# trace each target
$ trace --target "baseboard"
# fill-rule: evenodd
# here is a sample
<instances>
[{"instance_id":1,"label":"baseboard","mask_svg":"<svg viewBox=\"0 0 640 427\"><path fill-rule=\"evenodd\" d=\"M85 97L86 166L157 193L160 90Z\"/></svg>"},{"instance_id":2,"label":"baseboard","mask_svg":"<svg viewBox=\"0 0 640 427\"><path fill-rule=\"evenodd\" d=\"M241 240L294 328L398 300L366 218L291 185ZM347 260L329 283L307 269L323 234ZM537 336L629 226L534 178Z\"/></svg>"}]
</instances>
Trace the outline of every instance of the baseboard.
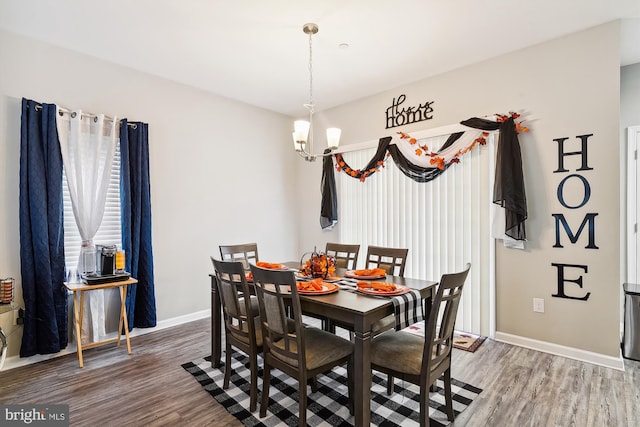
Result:
<instances>
[{"instance_id":1,"label":"baseboard","mask_svg":"<svg viewBox=\"0 0 640 427\"><path fill-rule=\"evenodd\" d=\"M555 355L614 369L624 371L624 362L621 356L614 357L579 349L569 347L510 334L496 331L494 340L497 341L522 347Z\"/></svg>"},{"instance_id":2,"label":"baseboard","mask_svg":"<svg viewBox=\"0 0 640 427\"><path fill-rule=\"evenodd\" d=\"M164 320L157 322L156 326L152 328L134 328L130 333L131 338L154 332L171 327L210 317L211 313L210 309L200 311ZM31 357L23 358L16 356L7 357L4 364L3 371L12 369L71 354L76 354L77 350L75 343L70 343L68 347L58 353L47 355L36 355ZM105 339L116 336L115 332L106 336Z\"/></svg>"}]
</instances>

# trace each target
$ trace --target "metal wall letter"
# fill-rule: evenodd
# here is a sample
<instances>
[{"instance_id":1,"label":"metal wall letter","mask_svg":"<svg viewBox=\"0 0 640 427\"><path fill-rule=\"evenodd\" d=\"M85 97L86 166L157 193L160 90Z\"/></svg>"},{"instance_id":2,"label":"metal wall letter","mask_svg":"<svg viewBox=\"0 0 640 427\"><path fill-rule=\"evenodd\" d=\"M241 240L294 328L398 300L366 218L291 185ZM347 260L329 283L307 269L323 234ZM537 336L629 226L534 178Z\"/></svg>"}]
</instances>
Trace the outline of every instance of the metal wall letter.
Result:
<instances>
[{"instance_id":1,"label":"metal wall letter","mask_svg":"<svg viewBox=\"0 0 640 427\"><path fill-rule=\"evenodd\" d=\"M584 176L577 174L570 174L561 180L557 188L557 198L560 205L567 209L578 209L583 207L589 202L591 195L591 187L588 181ZM588 243L584 249L599 249L595 242L595 218L599 213L587 213L575 234L574 234L563 213L555 213L551 215L555 218L555 241L554 248L563 248L560 239L561 229L565 232L571 244L575 244L588 224ZM580 167L575 171L583 171L594 170L588 166L588 139L594 134L586 134L575 137L581 140L581 149L577 151L565 152L564 143L569 138L565 137L554 139L558 146L558 167L553 173L564 173L569 171L564 164L565 156L580 156L581 160ZM575 279L566 279L565 268L579 268L588 274L588 266L584 265L552 263L551 265L557 268L557 293L551 295L554 297L586 301L590 295L589 291L582 297L569 296L565 292L565 282L571 282L577 284L581 289L583 285L583 275ZM583 197L581 201L571 205L566 202L564 195L564 187L568 180L578 178L583 186Z\"/></svg>"},{"instance_id":2,"label":"metal wall letter","mask_svg":"<svg viewBox=\"0 0 640 427\"><path fill-rule=\"evenodd\" d=\"M403 94L397 98L393 98L391 106L386 109L386 129L405 125L422 121L428 120L433 118L433 109L431 105L435 102L433 101L427 101L417 106L410 106L406 108L399 108L406 101L406 96Z\"/></svg>"},{"instance_id":3,"label":"metal wall letter","mask_svg":"<svg viewBox=\"0 0 640 427\"><path fill-rule=\"evenodd\" d=\"M581 269L586 273L588 273L588 268L586 265L560 264L552 263L551 265L557 268L557 276L558 290L557 294L552 294L553 297L557 297L569 299L580 300L585 301L589 299L591 293L587 292L583 297L577 297L566 295L564 287L565 282L571 282L577 284L580 288L584 287L582 282L583 276L581 275L574 279L567 279L565 276L565 268L577 268Z\"/></svg>"}]
</instances>

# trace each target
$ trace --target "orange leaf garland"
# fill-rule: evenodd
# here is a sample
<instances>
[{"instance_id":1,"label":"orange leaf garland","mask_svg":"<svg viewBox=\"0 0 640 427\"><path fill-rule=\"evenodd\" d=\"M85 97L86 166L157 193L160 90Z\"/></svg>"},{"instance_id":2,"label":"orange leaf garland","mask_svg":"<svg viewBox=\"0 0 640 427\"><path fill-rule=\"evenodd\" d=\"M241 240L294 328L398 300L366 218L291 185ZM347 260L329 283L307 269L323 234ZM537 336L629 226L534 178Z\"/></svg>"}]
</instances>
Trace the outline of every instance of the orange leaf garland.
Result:
<instances>
[{"instance_id":1,"label":"orange leaf garland","mask_svg":"<svg viewBox=\"0 0 640 427\"><path fill-rule=\"evenodd\" d=\"M431 166L440 170L445 170L449 165L460 163L462 156L468 153L478 145L485 146L487 143L487 137L491 134L487 131L476 130L478 136L465 146L462 139L454 146L456 139L451 139L447 146L439 152L430 151L429 146L425 144L416 146L419 140L404 132L398 131L399 138L407 142L416 156L420 157L424 156L428 158ZM383 160L378 160L374 166L364 170L355 170L350 168L343 159L341 154L336 154L336 170L339 172L343 171L352 177L359 179L362 183L370 176L375 173L380 171L380 167L385 167L384 162L392 153L387 150ZM499 123L503 123L510 119L513 119L516 133L528 132L529 128L523 125L524 121L516 122L515 120L519 118L521 114L514 112L510 112L507 114L495 114L495 121ZM454 154L451 148L458 149Z\"/></svg>"}]
</instances>

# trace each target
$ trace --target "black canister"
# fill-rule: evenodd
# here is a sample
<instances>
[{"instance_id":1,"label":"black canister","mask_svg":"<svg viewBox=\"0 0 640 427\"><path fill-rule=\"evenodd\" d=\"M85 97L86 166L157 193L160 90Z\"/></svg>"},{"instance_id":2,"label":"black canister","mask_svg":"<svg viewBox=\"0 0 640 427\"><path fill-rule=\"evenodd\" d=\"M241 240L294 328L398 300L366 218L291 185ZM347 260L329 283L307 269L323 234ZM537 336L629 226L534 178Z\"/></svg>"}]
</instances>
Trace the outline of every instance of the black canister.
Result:
<instances>
[{"instance_id":1,"label":"black canister","mask_svg":"<svg viewBox=\"0 0 640 427\"><path fill-rule=\"evenodd\" d=\"M115 270L115 265L116 245L98 245L98 255L99 262L98 269L98 274L103 276L108 275L113 275Z\"/></svg>"}]
</instances>

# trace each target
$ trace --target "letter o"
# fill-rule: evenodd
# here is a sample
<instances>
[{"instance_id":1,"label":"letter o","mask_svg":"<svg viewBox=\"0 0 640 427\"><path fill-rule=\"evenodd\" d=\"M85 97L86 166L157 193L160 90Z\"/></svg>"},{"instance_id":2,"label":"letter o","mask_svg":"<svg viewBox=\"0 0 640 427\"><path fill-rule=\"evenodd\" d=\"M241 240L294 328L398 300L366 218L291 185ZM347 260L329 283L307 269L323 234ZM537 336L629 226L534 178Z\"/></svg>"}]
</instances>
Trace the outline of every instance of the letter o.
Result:
<instances>
[{"instance_id":1,"label":"letter o","mask_svg":"<svg viewBox=\"0 0 640 427\"><path fill-rule=\"evenodd\" d=\"M566 208L571 209L575 209L580 208L586 204L589 200L591 191L590 186L587 180L583 176L576 174L572 174L567 176L558 184L557 193L557 197L559 202ZM563 194L564 185L567 180L573 177L577 177L582 181L584 190L584 196L582 201L579 205L575 206L570 206L566 204L564 199Z\"/></svg>"}]
</instances>

